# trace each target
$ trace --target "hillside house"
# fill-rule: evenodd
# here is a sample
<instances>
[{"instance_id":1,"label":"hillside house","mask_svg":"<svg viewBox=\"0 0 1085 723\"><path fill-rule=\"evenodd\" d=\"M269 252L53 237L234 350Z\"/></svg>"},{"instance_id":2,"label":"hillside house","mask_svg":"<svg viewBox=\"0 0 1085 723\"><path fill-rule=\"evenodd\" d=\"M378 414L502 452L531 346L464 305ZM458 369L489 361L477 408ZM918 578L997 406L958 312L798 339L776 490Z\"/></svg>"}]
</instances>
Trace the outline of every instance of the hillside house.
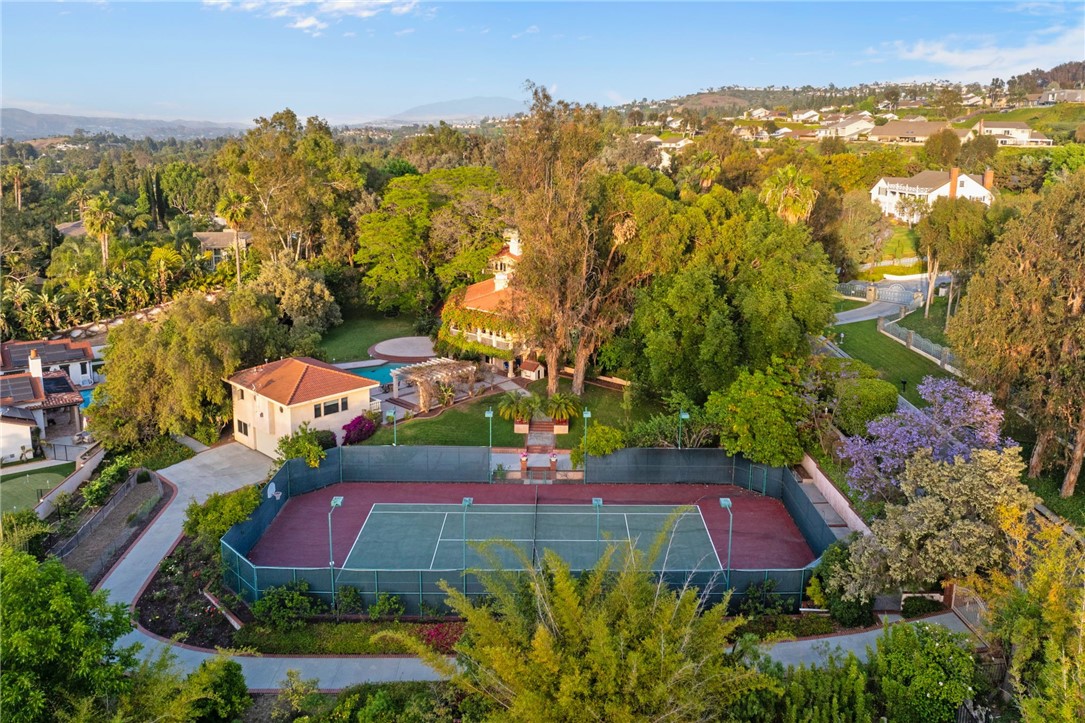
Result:
<instances>
[{"instance_id":1,"label":"hillside house","mask_svg":"<svg viewBox=\"0 0 1085 723\"><path fill-rule=\"evenodd\" d=\"M370 394L373 387L380 387L378 382L340 369L328 363L307 357L284 359L240 371L225 380L231 387L234 439L245 446L274 458L280 438L294 434L305 421L314 429L332 431L340 443L343 438L343 427L356 417L368 411L381 409L379 401L371 400Z\"/></svg>"},{"instance_id":2,"label":"hillside house","mask_svg":"<svg viewBox=\"0 0 1085 723\"><path fill-rule=\"evenodd\" d=\"M0 417L0 436L4 437L1 446L4 461L11 461L19 459L26 444L27 435L33 435L33 427L37 428L42 439L66 436L82 431L83 419L79 409L84 400L65 370L45 370L36 349L30 349L27 362L28 370L0 375L0 408L4 409Z\"/></svg>"},{"instance_id":3,"label":"hillside house","mask_svg":"<svg viewBox=\"0 0 1085 723\"><path fill-rule=\"evenodd\" d=\"M877 126L870 118L868 114L852 114L828 125L824 125L816 131L817 138L840 138L846 140L857 140L860 135L869 133Z\"/></svg>"},{"instance_id":4,"label":"hillside house","mask_svg":"<svg viewBox=\"0 0 1085 723\"><path fill-rule=\"evenodd\" d=\"M925 143L931 136L948 129L953 131L963 143L973 137L974 133L972 129L961 129L953 128L947 121L905 120L891 121L869 133L869 139L877 142L900 144Z\"/></svg>"},{"instance_id":5,"label":"hillside house","mask_svg":"<svg viewBox=\"0 0 1085 723\"><path fill-rule=\"evenodd\" d=\"M806 111L796 112L792 114L792 119L794 122L805 123L818 123L821 117L819 112L811 109Z\"/></svg>"},{"instance_id":6,"label":"hillside house","mask_svg":"<svg viewBox=\"0 0 1085 723\"><path fill-rule=\"evenodd\" d=\"M1052 89L1043 92L1038 99L1039 105L1050 105L1058 103L1085 103L1085 89Z\"/></svg>"},{"instance_id":7,"label":"hillside house","mask_svg":"<svg viewBox=\"0 0 1085 723\"><path fill-rule=\"evenodd\" d=\"M53 340L13 341L0 343L0 375L30 372L32 368L32 354L44 371L62 371L82 386L90 386L100 382L101 378L94 366L95 352L89 342L61 339Z\"/></svg>"},{"instance_id":8,"label":"hillside house","mask_svg":"<svg viewBox=\"0 0 1085 723\"><path fill-rule=\"evenodd\" d=\"M1031 129L1025 122L1005 121L997 121L981 120L974 129L980 135L992 136L996 138L999 146L1031 146L1036 147L1053 145L1053 141L1045 135Z\"/></svg>"},{"instance_id":9,"label":"hillside house","mask_svg":"<svg viewBox=\"0 0 1085 723\"><path fill-rule=\"evenodd\" d=\"M905 198L923 198L929 207L937 198L966 198L979 201L989 206L993 199L993 188L994 176L993 171L987 170L983 176L963 174L956 167L947 172L928 170L909 178L893 177L882 177L872 188L870 192L871 201L879 205L884 215L891 216L909 223L914 223L919 219L900 207L900 201Z\"/></svg>"}]
</instances>

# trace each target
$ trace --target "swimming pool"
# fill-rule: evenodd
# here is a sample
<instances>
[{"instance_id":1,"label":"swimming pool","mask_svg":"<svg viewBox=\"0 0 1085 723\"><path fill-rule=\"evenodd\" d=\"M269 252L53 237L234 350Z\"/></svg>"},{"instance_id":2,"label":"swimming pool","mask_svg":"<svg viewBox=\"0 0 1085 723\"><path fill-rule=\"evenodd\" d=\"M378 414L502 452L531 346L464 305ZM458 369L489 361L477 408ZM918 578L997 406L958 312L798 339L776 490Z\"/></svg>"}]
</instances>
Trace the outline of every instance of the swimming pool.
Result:
<instances>
[{"instance_id":1,"label":"swimming pool","mask_svg":"<svg viewBox=\"0 0 1085 723\"><path fill-rule=\"evenodd\" d=\"M392 383L391 371L407 365L403 363L386 363L378 366L350 369L349 371L353 374L371 379L383 385Z\"/></svg>"},{"instance_id":2,"label":"swimming pool","mask_svg":"<svg viewBox=\"0 0 1085 723\"><path fill-rule=\"evenodd\" d=\"M91 401L92 390L89 389L79 390L83 400L79 407L81 411L86 409L90 405Z\"/></svg>"}]
</instances>

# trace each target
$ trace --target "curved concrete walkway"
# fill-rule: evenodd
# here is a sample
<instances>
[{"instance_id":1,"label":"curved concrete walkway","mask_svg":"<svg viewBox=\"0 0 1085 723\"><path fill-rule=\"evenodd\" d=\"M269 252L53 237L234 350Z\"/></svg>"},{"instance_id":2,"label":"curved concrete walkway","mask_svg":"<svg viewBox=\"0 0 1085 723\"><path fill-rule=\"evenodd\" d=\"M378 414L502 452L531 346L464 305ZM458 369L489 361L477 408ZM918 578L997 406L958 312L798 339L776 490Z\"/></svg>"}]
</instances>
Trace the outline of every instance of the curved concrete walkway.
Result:
<instances>
[{"instance_id":1,"label":"curved concrete walkway","mask_svg":"<svg viewBox=\"0 0 1085 723\"><path fill-rule=\"evenodd\" d=\"M899 314L902 306L891 302L876 301L859 308L836 313L834 324L838 326L883 317L895 316Z\"/></svg>"},{"instance_id":2,"label":"curved concrete walkway","mask_svg":"<svg viewBox=\"0 0 1085 723\"><path fill-rule=\"evenodd\" d=\"M237 443L230 443L201 453L186 461L160 471L160 475L177 488L177 494L138 538L136 542L105 576L97 587L107 589L110 602L119 602L131 606L156 570L159 563L181 536L185 510L191 500L202 501L212 493L230 491L265 479L270 465L268 458ZM318 678L322 689L335 690L359 683L404 680L435 680L438 676L418 659L411 657L300 657L239 655L234 658L241 663L249 687L253 690L275 690L285 678L287 669L298 669L304 678ZM183 670L192 671L213 654L182 645L169 643L138 628L119 641L123 645L142 643L144 656L155 654L163 645L170 645Z\"/></svg>"},{"instance_id":3,"label":"curved concrete walkway","mask_svg":"<svg viewBox=\"0 0 1085 723\"><path fill-rule=\"evenodd\" d=\"M129 550L111 569L97 587L107 589L110 602L132 605L165 556L180 538L185 509L191 501L204 501L211 493L230 491L265 479L270 465L269 459L235 442L199 453L186 461L160 471L160 475L177 488L177 494L144 531ZM250 689L256 691L277 690L288 669L297 669L305 679L317 678L321 689L332 691L360 683L411 680L417 681L436 680L438 676L418 659L408 656L361 657L307 656L267 656L237 655ZM881 633L880 628L857 633L778 643L766 650L771 658L785 664L819 664L833 648L851 652L864 659L866 649ZM119 642L123 645L139 643L143 646L142 655L149 657L165 646L171 647L182 669L189 672L214 655L202 650L164 640L137 627ZM925 619L961 631L968 630L952 612Z\"/></svg>"}]
</instances>

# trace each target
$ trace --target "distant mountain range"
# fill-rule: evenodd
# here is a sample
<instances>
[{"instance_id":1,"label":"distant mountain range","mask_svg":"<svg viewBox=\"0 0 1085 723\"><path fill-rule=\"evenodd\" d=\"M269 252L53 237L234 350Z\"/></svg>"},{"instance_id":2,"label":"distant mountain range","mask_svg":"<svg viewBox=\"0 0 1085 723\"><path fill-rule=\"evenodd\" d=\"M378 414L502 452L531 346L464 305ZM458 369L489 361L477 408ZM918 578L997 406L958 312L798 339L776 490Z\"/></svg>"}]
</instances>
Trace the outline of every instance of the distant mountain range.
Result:
<instances>
[{"instance_id":1,"label":"distant mountain range","mask_svg":"<svg viewBox=\"0 0 1085 723\"><path fill-rule=\"evenodd\" d=\"M528 111L528 107L525 101L519 101L505 97L473 97L421 105L411 108L393 116L358 125L379 126L398 126L437 122L443 120L450 123L470 123L477 122L483 118L504 117Z\"/></svg>"},{"instance_id":2,"label":"distant mountain range","mask_svg":"<svg viewBox=\"0 0 1085 723\"><path fill-rule=\"evenodd\" d=\"M156 120L121 118L75 116L55 114L39 114L15 108L1 108L0 113L0 136L6 139L25 140L55 136L70 136L78 129L82 129L86 134L111 133L132 138L150 137L156 139L174 138L181 139L209 138L235 134L245 129L246 125L200 121L178 120Z\"/></svg>"}]
</instances>

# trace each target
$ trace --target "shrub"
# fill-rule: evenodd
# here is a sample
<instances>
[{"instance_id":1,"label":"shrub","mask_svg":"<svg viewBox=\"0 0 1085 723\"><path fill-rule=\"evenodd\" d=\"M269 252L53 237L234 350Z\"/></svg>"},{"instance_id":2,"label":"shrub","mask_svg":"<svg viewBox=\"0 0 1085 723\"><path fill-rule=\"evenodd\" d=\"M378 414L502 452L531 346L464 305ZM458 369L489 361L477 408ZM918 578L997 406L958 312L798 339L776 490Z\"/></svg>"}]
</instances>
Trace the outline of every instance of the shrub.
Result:
<instances>
[{"instance_id":1,"label":"shrub","mask_svg":"<svg viewBox=\"0 0 1085 723\"><path fill-rule=\"evenodd\" d=\"M377 431L378 425L367 413L357 417L344 426L343 429L345 434L343 444L348 445L358 444L370 438Z\"/></svg>"},{"instance_id":2,"label":"shrub","mask_svg":"<svg viewBox=\"0 0 1085 723\"><path fill-rule=\"evenodd\" d=\"M36 512L31 508L10 512L4 512L0 518L0 539L5 547L25 551L40 560L45 557L44 541L50 530L50 526L39 518Z\"/></svg>"},{"instance_id":3,"label":"shrub","mask_svg":"<svg viewBox=\"0 0 1085 723\"><path fill-rule=\"evenodd\" d=\"M608 455L625 447L624 433L615 428L600 424L594 424L589 427L586 436L586 447L587 455L598 457ZM585 454L584 440L580 441L571 451L570 458L574 467L582 467Z\"/></svg>"},{"instance_id":4,"label":"shrub","mask_svg":"<svg viewBox=\"0 0 1085 723\"><path fill-rule=\"evenodd\" d=\"M217 558L219 554L219 539L234 525L248 518L260 503L260 490L255 486L250 486L228 493L213 493L201 504L193 500L186 509L186 518L183 525L184 534L194 539L203 552Z\"/></svg>"},{"instance_id":5,"label":"shrub","mask_svg":"<svg viewBox=\"0 0 1085 723\"><path fill-rule=\"evenodd\" d=\"M846 434L850 436L862 435L866 433L867 423L881 416L895 412L897 407L897 388L891 383L880 379L858 378L841 379L836 385L837 405L834 419L838 427Z\"/></svg>"},{"instance_id":6,"label":"shrub","mask_svg":"<svg viewBox=\"0 0 1085 723\"><path fill-rule=\"evenodd\" d=\"M143 484L149 482L151 478L149 470L144 469L140 470L137 476L137 484Z\"/></svg>"},{"instance_id":7,"label":"shrub","mask_svg":"<svg viewBox=\"0 0 1085 723\"><path fill-rule=\"evenodd\" d=\"M396 620L406 612L405 604L399 596L383 592L378 594L377 600L373 605L369 607L368 613L371 619L388 618Z\"/></svg>"},{"instance_id":8,"label":"shrub","mask_svg":"<svg viewBox=\"0 0 1085 723\"><path fill-rule=\"evenodd\" d=\"M902 616L905 618L913 618L944 610L944 605L940 602L933 599L922 597L909 597L904 600L902 606Z\"/></svg>"},{"instance_id":9,"label":"shrub","mask_svg":"<svg viewBox=\"0 0 1085 723\"><path fill-rule=\"evenodd\" d=\"M259 600L250 607L257 622L281 631L297 629L303 626L305 619L323 612L327 609L323 602L308 593L309 585L305 580L284 586L268 588Z\"/></svg>"},{"instance_id":10,"label":"shrub","mask_svg":"<svg viewBox=\"0 0 1085 723\"><path fill-rule=\"evenodd\" d=\"M966 648L967 637L937 625L917 623L890 625L876 641L876 650L868 650L869 672L882 714L894 722L911 723L936 723L940 721L954 721L958 707L963 701L972 697L976 676L976 663Z\"/></svg>"},{"instance_id":11,"label":"shrub","mask_svg":"<svg viewBox=\"0 0 1085 723\"><path fill-rule=\"evenodd\" d=\"M241 717L252 703L240 663L220 656L209 660L205 660L187 679L186 686L195 696L192 706L192 720L210 723L230 723Z\"/></svg>"},{"instance_id":12,"label":"shrub","mask_svg":"<svg viewBox=\"0 0 1085 723\"><path fill-rule=\"evenodd\" d=\"M98 477L84 485L82 489L84 500L88 506L98 506L104 503L109 497L114 487L124 479L129 470L133 466L131 458L127 455L122 455L115 458L107 465L99 471Z\"/></svg>"},{"instance_id":13,"label":"shrub","mask_svg":"<svg viewBox=\"0 0 1085 723\"><path fill-rule=\"evenodd\" d=\"M865 627L874 623L873 601L847 601L842 598L843 592L841 587L833 583L834 572L847 567L850 558L849 545L852 537L832 544L826 549L806 591L815 604L828 610L832 618L845 627Z\"/></svg>"},{"instance_id":14,"label":"shrub","mask_svg":"<svg viewBox=\"0 0 1085 723\"><path fill-rule=\"evenodd\" d=\"M360 614L364 608L364 603L361 594L356 587L344 586L337 587L336 602L337 612L341 614Z\"/></svg>"},{"instance_id":15,"label":"shrub","mask_svg":"<svg viewBox=\"0 0 1085 723\"><path fill-rule=\"evenodd\" d=\"M832 655L822 666L789 668L785 676L785 690L778 709L778 721L874 721L874 696L867 691L867 677L861 662L850 652L842 662Z\"/></svg>"},{"instance_id":16,"label":"shrub","mask_svg":"<svg viewBox=\"0 0 1085 723\"><path fill-rule=\"evenodd\" d=\"M322 429L315 432L316 441L323 450L334 449L337 445L337 439L335 433L329 430L324 430Z\"/></svg>"},{"instance_id":17,"label":"shrub","mask_svg":"<svg viewBox=\"0 0 1085 723\"><path fill-rule=\"evenodd\" d=\"M740 613L751 618L779 615L783 613L786 607L787 600L775 592L778 582L774 579L768 579L761 582L751 583L745 590L744 597L739 606Z\"/></svg>"},{"instance_id":18,"label":"shrub","mask_svg":"<svg viewBox=\"0 0 1085 723\"><path fill-rule=\"evenodd\" d=\"M133 467L143 467L153 470L163 469L193 457L195 453L189 448L167 435L163 435L141 444L130 452Z\"/></svg>"}]
</instances>

